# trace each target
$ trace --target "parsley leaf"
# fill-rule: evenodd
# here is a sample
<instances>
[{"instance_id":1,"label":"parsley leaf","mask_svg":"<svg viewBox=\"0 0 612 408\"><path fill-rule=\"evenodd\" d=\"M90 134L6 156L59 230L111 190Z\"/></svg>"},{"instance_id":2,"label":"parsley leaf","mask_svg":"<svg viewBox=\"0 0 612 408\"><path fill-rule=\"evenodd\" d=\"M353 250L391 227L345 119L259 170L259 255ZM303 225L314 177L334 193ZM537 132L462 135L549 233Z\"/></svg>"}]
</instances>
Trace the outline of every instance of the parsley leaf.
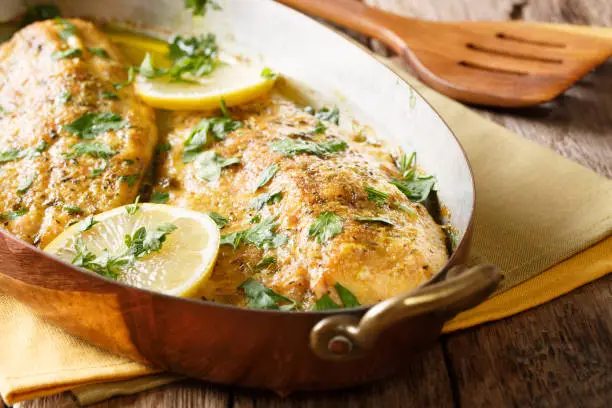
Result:
<instances>
[{"instance_id":1,"label":"parsley leaf","mask_svg":"<svg viewBox=\"0 0 612 408\"><path fill-rule=\"evenodd\" d=\"M24 215L28 212L28 208L23 207L19 209L14 211L10 211L5 213L0 213L0 220L15 220L20 217Z\"/></svg>"},{"instance_id":2,"label":"parsley leaf","mask_svg":"<svg viewBox=\"0 0 612 408\"><path fill-rule=\"evenodd\" d=\"M370 201L372 201L379 205L383 204L388 198L389 194L375 189L375 188L368 186L367 186L363 188L367 193L369 202Z\"/></svg>"},{"instance_id":3,"label":"parsley leaf","mask_svg":"<svg viewBox=\"0 0 612 408\"><path fill-rule=\"evenodd\" d=\"M60 51L61 50L56 51L51 54L51 58L55 60L66 59L70 58L79 57L82 55L82 50L80 49L75 48L71 48L66 50Z\"/></svg>"},{"instance_id":4,"label":"parsley leaf","mask_svg":"<svg viewBox=\"0 0 612 408\"><path fill-rule=\"evenodd\" d=\"M407 213L412 218L417 218L418 215L417 214L413 209L406 205L399 203L395 203L394 205L399 209Z\"/></svg>"},{"instance_id":5,"label":"parsley leaf","mask_svg":"<svg viewBox=\"0 0 612 408\"><path fill-rule=\"evenodd\" d=\"M319 143L295 139L286 138L278 141L272 142L269 145L271 150L290 157L299 154L311 154L319 156L327 155L343 151L348 148L346 142L339 140L335 140Z\"/></svg>"},{"instance_id":6,"label":"parsley leaf","mask_svg":"<svg viewBox=\"0 0 612 408\"><path fill-rule=\"evenodd\" d=\"M268 257L264 257L261 261L256 264L254 268L256 271L260 271L277 262L276 258L271 256L266 256Z\"/></svg>"},{"instance_id":7,"label":"parsley leaf","mask_svg":"<svg viewBox=\"0 0 612 408\"><path fill-rule=\"evenodd\" d=\"M126 211L128 214L129 215L135 215L140 209L139 203L140 199L140 196L141 195L137 196L134 203L126 206Z\"/></svg>"},{"instance_id":8,"label":"parsley leaf","mask_svg":"<svg viewBox=\"0 0 612 408\"><path fill-rule=\"evenodd\" d=\"M274 233L273 230L278 226L278 222L275 222L275 217L268 217L250 229L239 231L221 236L221 244L232 245L235 250L242 242L247 244L251 244L262 250L273 248L277 248L283 245L288 241L288 236Z\"/></svg>"},{"instance_id":9,"label":"parsley leaf","mask_svg":"<svg viewBox=\"0 0 612 408\"><path fill-rule=\"evenodd\" d=\"M263 193L254 198L250 203L252 208L258 211L262 209L266 204L271 204L276 203L281 201L282 197L282 191L277 191L275 192Z\"/></svg>"},{"instance_id":10,"label":"parsley leaf","mask_svg":"<svg viewBox=\"0 0 612 408\"><path fill-rule=\"evenodd\" d=\"M416 152L413 152L409 157L403 151L400 156L395 160L395 164L402 176L402 178L408 178L415 172L416 168Z\"/></svg>"},{"instance_id":11,"label":"parsley leaf","mask_svg":"<svg viewBox=\"0 0 612 408\"><path fill-rule=\"evenodd\" d=\"M279 74L275 72L271 69L267 67L263 69L260 75L261 77L265 79L272 80L277 79L279 76Z\"/></svg>"},{"instance_id":12,"label":"parsley leaf","mask_svg":"<svg viewBox=\"0 0 612 408\"><path fill-rule=\"evenodd\" d=\"M61 105L63 105L67 103L72 97L72 95L68 92L64 92L56 97L55 102Z\"/></svg>"},{"instance_id":13,"label":"parsley leaf","mask_svg":"<svg viewBox=\"0 0 612 408\"><path fill-rule=\"evenodd\" d=\"M100 98L106 100L119 100L119 96L112 92L111 92L104 91L100 93Z\"/></svg>"},{"instance_id":14,"label":"parsley leaf","mask_svg":"<svg viewBox=\"0 0 612 408\"><path fill-rule=\"evenodd\" d=\"M195 162L196 166L196 174L199 179L207 181L216 181L221 175L221 170L228 166L241 163L239 158L224 158L216 153L215 151L210 150L200 154Z\"/></svg>"},{"instance_id":15,"label":"parsley leaf","mask_svg":"<svg viewBox=\"0 0 612 408\"><path fill-rule=\"evenodd\" d=\"M278 294L252 278L249 278L238 287L245 291L245 294L249 299L247 306L251 308L262 309L273 309L290 310L296 307L297 303L291 299ZM279 304L285 304L280 307Z\"/></svg>"},{"instance_id":16,"label":"parsley leaf","mask_svg":"<svg viewBox=\"0 0 612 408\"><path fill-rule=\"evenodd\" d=\"M0 151L0 163L4 163L12 161L18 160L24 157L24 153L22 150L16 149L9 149L11 150Z\"/></svg>"},{"instance_id":17,"label":"parsley leaf","mask_svg":"<svg viewBox=\"0 0 612 408\"><path fill-rule=\"evenodd\" d=\"M163 204L167 203L169 199L169 193L167 192L154 192L151 197L151 201L152 203Z\"/></svg>"},{"instance_id":18,"label":"parsley leaf","mask_svg":"<svg viewBox=\"0 0 612 408\"><path fill-rule=\"evenodd\" d=\"M56 5L52 4L38 4L28 8L20 24L22 28L23 27L37 21L41 21L61 16L60 15L60 10Z\"/></svg>"},{"instance_id":19,"label":"parsley leaf","mask_svg":"<svg viewBox=\"0 0 612 408\"><path fill-rule=\"evenodd\" d=\"M84 211L79 207L74 205L66 205L63 207L64 211L65 211L70 214L80 214Z\"/></svg>"},{"instance_id":20,"label":"parsley leaf","mask_svg":"<svg viewBox=\"0 0 612 408\"><path fill-rule=\"evenodd\" d=\"M126 81L124 82L114 84L114 88L117 90L121 89L131 84L132 84L135 79L135 68L131 65L128 69L128 77Z\"/></svg>"},{"instance_id":21,"label":"parsley leaf","mask_svg":"<svg viewBox=\"0 0 612 408\"><path fill-rule=\"evenodd\" d=\"M311 107L305 108L305 111L310 114L314 115L317 120L322 121L327 121L336 125L339 125L340 115L338 107L336 105L331 109L327 107L324 107L317 112Z\"/></svg>"},{"instance_id":22,"label":"parsley leaf","mask_svg":"<svg viewBox=\"0 0 612 408\"><path fill-rule=\"evenodd\" d=\"M167 152L171 150L171 146L170 143L166 143L162 144L158 144L155 149L156 152L159 153L163 152Z\"/></svg>"},{"instance_id":23,"label":"parsley leaf","mask_svg":"<svg viewBox=\"0 0 612 408\"><path fill-rule=\"evenodd\" d=\"M70 159L76 158L80 156L87 155L96 158L109 158L117 154L109 146L103 143L95 142L79 142L71 146L73 152L63 154L64 157Z\"/></svg>"},{"instance_id":24,"label":"parsley leaf","mask_svg":"<svg viewBox=\"0 0 612 408\"><path fill-rule=\"evenodd\" d=\"M356 216L355 215L354 220L362 222L371 222L380 223L391 226L396 226L393 222L388 219L380 217L366 217Z\"/></svg>"},{"instance_id":25,"label":"parsley leaf","mask_svg":"<svg viewBox=\"0 0 612 408\"><path fill-rule=\"evenodd\" d=\"M81 139L94 139L99 134L109 131L118 130L126 126L129 122L122 120L120 115L108 112L102 113L88 113L76 119L67 125L63 125L63 129Z\"/></svg>"},{"instance_id":26,"label":"parsley leaf","mask_svg":"<svg viewBox=\"0 0 612 408\"><path fill-rule=\"evenodd\" d=\"M203 151L206 146L210 144L209 135L211 132L216 140L223 140L229 132L236 130L242 126L242 122L238 121L234 121L228 116L221 117L205 118L196 125L185 142L182 157L182 162L187 163L193 161L199 153Z\"/></svg>"},{"instance_id":27,"label":"parsley leaf","mask_svg":"<svg viewBox=\"0 0 612 408\"><path fill-rule=\"evenodd\" d=\"M213 211L208 211L206 214L213 220L219 229L223 229L228 223L229 225L229 220L225 217L218 213Z\"/></svg>"},{"instance_id":28,"label":"parsley leaf","mask_svg":"<svg viewBox=\"0 0 612 408\"><path fill-rule=\"evenodd\" d=\"M108 165L108 161L104 161L101 166L102 167L91 169L91 173L89 177L92 178L99 176L103 171L107 169Z\"/></svg>"},{"instance_id":29,"label":"parsley leaf","mask_svg":"<svg viewBox=\"0 0 612 408\"><path fill-rule=\"evenodd\" d=\"M110 57L107 51L103 48L96 47L94 48L86 48L89 52L95 55L105 58L110 58Z\"/></svg>"},{"instance_id":30,"label":"parsley leaf","mask_svg":"<svg viewBox=\"0 0 612 408\"><path fill-rule=\"evenodd\" d=\"M175 36L169 45L169 58L174 62L168 72L175 81L185 81L184 75L199 77L210 74L216 67L218 63L218 46L216 42L216 37L212 34L198 37L194 36L189 37Z\"/></svg>"},{"instance_id":31,"label":"parsley leaf","mask_svg":"<svg viewBox=\"0 0 612 408\"><path fill-rule=\"evenodd\" d=\"M260 222L261 220L261 216L260 214L256 214L248 221L252 224L255 224Z\"/></svg>"},{"instance_id":32,"label":"parsley leaf","mask_svg":"<svg viewBox=\"0 0 612 408\"><path fill-rule=\"evenodd\" d=\"M139 74L147 78L151 79L159 77L164 75L167 73L167 69L159 68L154 67L152 58L151 53L147 52L140 66L139 70Z\"/></svg>"},{"instance_id":33,"label":"parsley leaf","mask_svg":"<svg viewBox=\"0 0 612 408\"><path fill-rule=\"evenodd\" d=\"M343 223L341 218L332 212L326 211L321 213L310 227L308 232L310 237L316 238L317 242L321 244L325 243L336 235L340 234L343 230Z\"/></svg>"},{"instance_id":34,"label":"parsley leaf","mask_svg":"<svg viewBox=\"0 0 612 408\"><path fill-rule=\"evenodd\" d=\"M29 174L31 175L24 177L16 190L18 194L25 194L27 191L32 185L35 178L35 174Z\"/></svg>"},{"instance_id":35,"label":"parsley leaf","mask_svg":"<svg viewBox=\"0 0 612 408\"><path fill-rule=\"evenodd\" d=\"M315 134L320 134L324 133L327 129L327 127L320 121L318 121L315 127L312 132Z\"/></svg>"},{"instance_id":36,"label":"parsley leaf","mask_svg":"<svg viewBox=\"0 0 612 408\"><path fill-rule=\"evenodd\" d=\"M55 19L55 23L59 26L60 30L58 33L58 35L61 39L65 41L76 34L76 27L69 21L58 16Z\"/></svg>"},{"instance_id":37,"label":"parsley leaf","mask_svg":"<svg viewBox=\"0 0 612 408\"><path fill-rule=\"evenodd\" d=\"M221 8L217 2L213 0L185 0L184 4L186 9L191 9L194 16L204 16L209 8L219 11Z\"/></svg>"},{"instance_id":38,"label":"parsley leaf","mask_svg":"<svg viewBox=\"0 0 612 408\"><path fill-rule=\"evenodd\" d=\"M93 215L86 217L81 223L79 228L79 232L84 232L89 230L95 225L99 223L99 222L95 220Z\"/></svg>"},{"instance_id":39,"label":"parsley leaf","mask_svg":"<svg viewBox=\"0 0 612 408\"><path fill-rule=\"evenodd\" d=\"M132 187L135 185L136 181L140 179L141 175L142 174L133 174L129 175L120 175L118 179L122 182L126 182L128 186L128 187Z\"/></svg>"},{"instance_id":40,"label":"parsley leaf","mask_svg":"<svg viewBox=\"0 0 612 408\"><path fill-rule=\"evenodd\" d=\"M389 182L394 185L409 199L414 202L422 202L429 196L435 184L435 178L432 176L423 177L413 174L412 177L403 181L395 180Z\"/></svg>"},{"instance_id":41,"label":"parsley leaf","mask_svg":"<svg viewBox=\"0 0 612 408\"><path fill-rule=\"evenodd\" d=\"M361 306L361 305L355 295L345 287L340 284L341 283L336 282L334 286L343 304L343 307L335 303L327 293L316 301L311 310L316 311L320 311L344 308L351 308Z\"/></svg>"},{"instance_id":42,"label":"parsley leaf","mask_svg":"<svg viewBox=\"0 0 612 408\"><path fill-rule=\"evenodd\" d=\"M255 191L264 186L273 178L276 173L280 168L281 167L277 164L272 164L264 169L261 173L257 180Z\"/></svg>"}]
</instances>

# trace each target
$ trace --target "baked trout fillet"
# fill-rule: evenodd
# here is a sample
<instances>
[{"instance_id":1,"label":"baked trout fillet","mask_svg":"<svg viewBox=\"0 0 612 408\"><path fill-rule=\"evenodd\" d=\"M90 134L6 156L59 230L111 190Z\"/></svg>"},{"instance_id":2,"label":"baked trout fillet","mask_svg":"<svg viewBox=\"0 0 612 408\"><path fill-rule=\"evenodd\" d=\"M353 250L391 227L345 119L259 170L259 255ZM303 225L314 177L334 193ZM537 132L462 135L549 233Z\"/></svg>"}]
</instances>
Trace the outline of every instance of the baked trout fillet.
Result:
<instances>
[{"instance_id":1,"label":"baked trout fillet","mask_svg":"<svg viewBox=\"0 0 612 408\"><path fill-rule=\"evenodd\" d=\"M410 201L388 180L398 176L391 155L376 147L353 141L353 135L346 134L329 121L321 120L278 95L215 117L201 113L174 112L160 122L162 151L157 169L155 191L169 193L168 204L211 213L222 229L222 244L216 265L203 294L208 300L244 306L247 301L243 290L236 290L247 278L252 278L281 295L293 299L307 310L326 294L339 304L336 282L353 293L361 304L372 304L416 287L442 268L447 261L445 235L423 206Z\"/></svg>"},{"instance_id":2,"label":"baked trout fillet","mask_svg":"<svg viewBox=\"0 0 612 408\"><path fill-rule=\"evenodd\" d=\"M150 166L157 138L154 112L137 98L131 86L127 86L127 63L113 44L91 23L80 20L55 19L33 24L16 33L12 39L0 47L0 226L25 241L43 247L69 224L90 215L133 202L138 193L143 176Z\"/></svg>"}]
</instances>

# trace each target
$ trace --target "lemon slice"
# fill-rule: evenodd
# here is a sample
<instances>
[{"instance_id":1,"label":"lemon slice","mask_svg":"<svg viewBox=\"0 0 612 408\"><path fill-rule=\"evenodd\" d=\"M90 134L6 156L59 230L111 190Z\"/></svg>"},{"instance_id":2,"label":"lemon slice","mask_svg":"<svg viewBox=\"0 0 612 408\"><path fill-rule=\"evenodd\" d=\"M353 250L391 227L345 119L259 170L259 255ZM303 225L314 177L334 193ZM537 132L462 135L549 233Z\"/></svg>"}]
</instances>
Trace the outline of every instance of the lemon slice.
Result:
<instances>
[{"instance_id":1,"label":"lemon slice","mask_svg":"<svg viewBox=\"0 0 612 408\"><path fill-rule=\"evenodd\" d=\"M114 259L121 259L127 252L126 236L136 236L138 230L144 227L148 238L154 237L155 231L168 231L158 251L149 251L126 265L119 265L116 279L127 284L176 296L189 297L200 297L202 289L212 271L218 253L220 236L218 227L208 215L186 209L157 204L140 204L136 212L130 213L134 206L124 206L97 215L92 219L96 221L91 227L91 217L68 228L48 245L44 250L69 263L73 261L78 253L84 254L88 251L96 257L93 263L107 265L104 260L110 256Z\"/></svg>"},{"instance_id":2,"label":"lemon slice","mask_svg":"<svg viewBox=\"0 0 612 408\"><path fill-rule=\"evenodd\" d=\"M255 68L243 63L224 63L207 76L197 78L197 83L169 82L167 78L149 79L138 76L135 82L135 92L149 105L155 108L170 110L213 110L219 108L220 100L224 100L226 105L230 107L247 103L269 92L274 85L276 78L265 78L261 76L262 68Z\"/></svg>"}]
</instances>

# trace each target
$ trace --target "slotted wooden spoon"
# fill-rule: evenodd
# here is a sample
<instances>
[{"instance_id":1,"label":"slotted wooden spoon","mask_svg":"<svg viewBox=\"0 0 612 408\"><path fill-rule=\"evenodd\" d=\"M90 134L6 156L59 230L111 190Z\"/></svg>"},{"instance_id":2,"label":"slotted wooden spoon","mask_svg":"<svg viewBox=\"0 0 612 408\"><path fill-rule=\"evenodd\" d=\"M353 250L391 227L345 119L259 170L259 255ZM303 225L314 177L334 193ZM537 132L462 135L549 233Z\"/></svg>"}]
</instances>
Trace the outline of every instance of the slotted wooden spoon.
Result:
<instances>
[{"instance_id":1,"label":"slotted wooden spoon","mask_svg":"<svg viewBox=\"0 0 612 408\"><path fill-rule=\"evenodd\" d=\"M536 105L554 98L563 92L579 79L612 55L612 33L608 39L603 35L587 35L562 25L513 22L432 22L399 16L367 6L356 0L277 0L280 2L312 15L323 18L345 28L349 28L378 39L406 58L423 81L433 88L455 99L474 104L513 107Z\"/></svg>"}]
</instances>

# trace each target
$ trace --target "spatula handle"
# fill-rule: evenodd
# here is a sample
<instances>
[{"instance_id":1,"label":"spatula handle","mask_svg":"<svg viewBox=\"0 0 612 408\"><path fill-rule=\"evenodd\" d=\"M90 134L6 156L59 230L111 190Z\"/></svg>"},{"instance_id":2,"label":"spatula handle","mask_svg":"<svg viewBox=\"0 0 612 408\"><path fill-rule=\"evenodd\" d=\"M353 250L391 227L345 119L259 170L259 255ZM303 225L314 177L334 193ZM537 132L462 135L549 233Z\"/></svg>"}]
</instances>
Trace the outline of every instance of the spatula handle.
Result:
<instances>
[{"instance_id":1,"label":"spatula handle","mask_svg":"<svg viewBox=\"0 0 612 408\"><path fill-rule=\"evenodd\" d=\"M398 23L405 24L411 21L418 22L418 20L402 17L368 6L357 0L276 0L297 10L311 15L319 17L345 28L349 28L365 35L379 39L399 53L406 45L389 27L394 20L398 20Z\"/></svg>"}]
</instances>

